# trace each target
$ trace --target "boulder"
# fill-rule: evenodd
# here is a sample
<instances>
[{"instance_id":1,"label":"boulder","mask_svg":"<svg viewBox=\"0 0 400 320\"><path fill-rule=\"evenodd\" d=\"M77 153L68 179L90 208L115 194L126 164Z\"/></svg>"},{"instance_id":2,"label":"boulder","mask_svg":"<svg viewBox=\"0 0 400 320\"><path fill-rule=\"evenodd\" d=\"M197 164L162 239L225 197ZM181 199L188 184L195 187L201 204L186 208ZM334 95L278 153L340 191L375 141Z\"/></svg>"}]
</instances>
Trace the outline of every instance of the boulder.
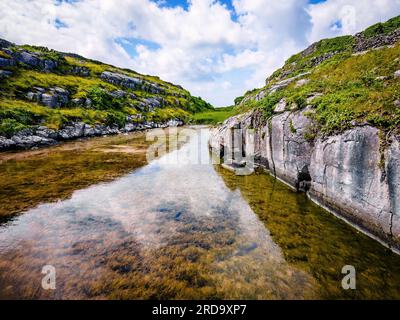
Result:
<instances>
[{"instance_id":1,"label":"boulder","mask_svg":"<svg viewBox=\"0 0 400 320\"><path fill-rule=\"evenodd\" d=\"M0 58L0 67L11 67L15 65L15 61L13 59L9 59L1 57Z\"/></svg>"},{"instance_id":2,"label":"boulder","mask_svg":"<svg viewBox=\"0 0 400 320\"><path fill-rule=\"evenodd\" d=\"M125 91L121 90L115 90L117 91L109 92L109 93L112 97L117 98L123 98L128 94Z\"/></svg>"},{"instance_id":3,"label":"boulder","mask_svg":"<svg viewBox=\"0 0 400 320\"><path fill-rule=\"evenodd\" d=\"M36 130L35 135L39 136L40 137L56 140L58 139L58 132L52 129L50 129L44 126L39 126Z\"/></svg>"},{"instance_id":4,"label":"boulder","mask_svg":"<svg viewBox=\"0 0 400 320\"><path fill-rule=\"evenodd\" d=\"M52 94L44 93L46 94L42 94L41 97L40 103L50 108L56 108L58 105L58 98L56 95Z\"/></svg>"},{"instance_id":5,"label":"boulder","mask_svg":"<svg viewBox=\"0 0 400 320\"><path fill-rule=\"evenodd\" d=\"M281 113L285 111L287 106L286 100L285 99L281 99L279 103L274 107L274 112L279 113Z\"/></svg>"},{"instance_id":6,"label":"boulder","mask_svg":"<svg viewBox=\"0 0 400 320\"><path fill-rule=\"evenodd\" d=\"M399 79L400 77L400 70L397 70L394 74L394 78Z\"/></svg>"},{"instance_id":7,"label":"boulder","mask_svg":"<svg viewBox=\"0 0 400 320\"><path fill-rule=\"evenodd\" d=\"M21 51L14 55L17 61L21 63L23 63L34 68L39 68L41 60L39 59L37 55L26 51Z\"/></svg>"},{"instance_id":8,"label":"boulder","mask_svg":"<svg viewBox=\"0 0 400 320\"><path fill-rule=\"evenodd\" d=\"M70 71L71 74L83 77L88 77L90 74L90 70L88 68L80 66L73 66Z\"/></svg>"},{"instance_id":9,"label":"boulder","mask_svg":"<svg viewBox=\"0 0 400 320\"><path fill-rule=\"evenodd\" d=\"M286 88L287 86L300 78L310 74L310 72L305 72L293 77L283 80L272 85L271 86L269 90L270 93L273 93L282 89Z\"/></svg>"},{"instance_id":10,"label":"boulder","mask_svg":"<svg viewBox=\"0 0 400 320\"><path fill-rule=\"evenodd\" d=\"M7 137L0 136L0 151L4 151L9 150L14 148L16 143L13 140L9 139L5 138Z\"/></svg>"},{"instance_id":11,"label":"boulder","mask_svg":"<svg viewBox=\"0 0 400 320\"><path fill-rule=\"evenodd\" d=\"M79 122L77 123L70 123L66 125L60 130L59 131L59 137L63 140L69 140L79 138L84 136L84 132L85 128L87 125L85 123Z\"/></svg>"},{"instance_id":12,"label":"boulder","mask_svg":"<svg viewBox=\"0 0 400 320\"><path fill-rule=\"evenodd\" d=\"M55 140L38 136L34 135L25 135L17 134L19 135L15 135L10 139L15 143L14 147L21 149L27 149L35 147L51 146L57 143Z\"/></svg>"},{"instance_id":13,"label":"boulder","mask_svg":"<svg viewBox=\"0 0 400 320\"><path fill-rule=\"evenodd\" d=\"M37 102L41 102L42 97L42 93L38 92L29 92L26 94L26 98L31 101Z\"/></svg>"}]
</instances>

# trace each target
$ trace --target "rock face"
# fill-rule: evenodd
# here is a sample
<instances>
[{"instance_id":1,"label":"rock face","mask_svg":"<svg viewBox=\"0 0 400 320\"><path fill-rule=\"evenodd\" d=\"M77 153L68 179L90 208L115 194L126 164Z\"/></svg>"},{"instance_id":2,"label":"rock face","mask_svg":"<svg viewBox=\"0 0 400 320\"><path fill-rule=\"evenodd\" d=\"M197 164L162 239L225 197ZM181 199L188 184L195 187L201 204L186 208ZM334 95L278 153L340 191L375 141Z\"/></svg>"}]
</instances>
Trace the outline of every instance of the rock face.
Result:
<instances>
[{"instance_id":1,"label":"rock face","mask_svg":"<svg viewBox=\"0 0 400 320\"><path fill-rule=\"evenodd\" d=\"M385 144L381 141L378 129L368 126L355 127L339 135L313 141L305 139L305 134L313 124L306 114L312 111L311 106L303 110L294 112L286 111L275 116L267 122L263 122L260 114L256 112L246 114L228 119L223 125L212 130L210 136L210 146L222 156L229 150L236 150L233 129L241 129L240 135L247 156L253 152L255 163L293 188L306 192L312 200L350 222L394 249L400 250L400 137L391 136Z\"/></svg>"},{"instance_id":2,"label":"rock face","mask_svg":"<svg viewBox=\"0 0 400 320\"><path fill-rule=\"evenodd\" d=\"M69 101L69 97L70 93L66 90L62 88L54 87L56 88L51 88L47 89L37 87L32 89L35 91L28 92L26 96L28 100L38 102L50 108L54 108L65 107Z\"/></svg>"},{"instance_id":3,"label":"rock face","mask_svg":"<svg viewBox=\"0 0 400 320\"><path fill-rule=\"evenodd\" d=\"M113 84L131 89L135 90L140 89L150 93L157 94L161 94L165 92L165 90L157 85L146 81L139 78L130 77L126 75L118 73L106 71L102 73L101 77L103 80Z\"/></svg>"},{"instance_id":4,"label":"rock face","mask_svg":"<svg viewBox=\"0 0 400 320\"><path fill-rule=\"evenodd\" d=\"M394 141L386 155L386 163L381 163L380 139L378 130L372 127L367 126L354 128L338 136L331 137L324 141L317 140L312 155L310 169L312 183L309 196L335 212L339 212L350 221L384 240L389 243L400 244L400 233L393 234L393 216L400 217L400 211L396 204L400 197L399 162L400 160L398 142Z\"/></svg>"},{"instance_id":5,"label":"rock face","mask_svg":"<svg viewBox=\"0 0 400 320\"><path fill-rule=\"evenodd\" d=\"M360 52L385 46L392 45L399 41L400 39L400 29L398 29L388 34L380 34L373 37L368 38L364 37L362 33L355 35L355 39L354 52Z\"/></svg>"},{"instance_id":6,"label":"rock face","mask_svg":"<svg viewBox=\"0 0 400 320\"><path fill-rule=\"evenodd\" d=\"M10 54L15 62L24 64L30 67L34 68L39 69L46 72L50 72L54 70L58 67L58 63L55 61L48 59L43 58L41 57L37 54L30 52L22 50L14 52L13 51L9 51Z\"/></svg>"}]
</instances>

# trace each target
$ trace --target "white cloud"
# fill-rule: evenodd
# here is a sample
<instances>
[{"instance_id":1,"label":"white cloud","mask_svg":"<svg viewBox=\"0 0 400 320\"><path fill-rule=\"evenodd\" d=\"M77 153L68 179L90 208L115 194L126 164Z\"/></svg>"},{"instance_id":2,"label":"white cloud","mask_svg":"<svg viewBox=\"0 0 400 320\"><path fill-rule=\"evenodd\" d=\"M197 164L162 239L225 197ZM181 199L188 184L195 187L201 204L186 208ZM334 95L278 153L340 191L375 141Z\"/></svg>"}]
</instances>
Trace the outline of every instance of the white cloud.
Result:
<instances>
[{"instance_id":1,"label":"white cloud","mask_svg":"<svg viewBox=\"0 0 400 320\"><path fill-rule=\"evenodd\" d=\"M226 105L231 103L235 97L254 87L263 85L264 79L278 67L292 54L304 48L312 41L327 37L356 32L375 22L388 19L400 12L400 0L330 0L311 6L307 0L234 0L230 9L215 0L191 0L188 9L166 7L167 1L133 0L106 1L102 0L62 1L44 0L15 0L11 1L0 1L0 36L16 43L26 43L47 46L58 50L73 52L119 66L128 67L140 72L157 75L166 80L180 84L191 90L193 94L203 97L216 105ZM57 28L56 21L60 21L67 27Z\"/></svg>"},{"instance_id":2,"label":"white cloud","mask_svg":"<svg viewBox=\"0 0 400 320\"><path fill-rule=\"evenodd\" d=\"M341 35L354 34L363 30L374 23L383 22L399 14L400 14L400 0L364 0L360 1L352 0L330 0L323 3L310 6L309 11L312 21L313 26L312 31L309 37L309 41L312 42L324 38L332 37ZM339 21L342 28L336 28L332 27Z\"/></svg>"}]
</instances>

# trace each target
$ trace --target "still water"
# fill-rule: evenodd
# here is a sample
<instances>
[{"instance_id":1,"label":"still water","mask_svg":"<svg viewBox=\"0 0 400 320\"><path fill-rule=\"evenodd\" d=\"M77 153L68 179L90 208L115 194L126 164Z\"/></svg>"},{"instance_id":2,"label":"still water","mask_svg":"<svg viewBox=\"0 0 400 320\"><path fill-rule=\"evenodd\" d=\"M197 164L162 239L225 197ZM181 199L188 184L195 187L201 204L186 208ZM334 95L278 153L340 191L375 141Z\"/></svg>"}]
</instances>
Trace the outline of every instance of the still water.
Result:
<instances>
[{"instance_id":1,"label":"still water","mask_svg":"<svg viewBox=\"0 0 400 320\"><path fill-rule=\"evenodd\" d=\"M146 160L146 151L150 145L143 134L91 139L44 150L0 155L0 294L0 298L68 299L285 299L400 298L400 257L360 233L309 201L304 194L295 193L268 175L259 173L248 176L237 176L211 163L206 141L208 132L203 129L199 144L199 128L187 142L152 161ZM356 290L343 290L341 283L344 276L341 272L344 265L353 265L356 270ZM42 285L42 268L47 265L53 266L56 271L56 290L43 290ZM200 165L189 161L195 157L202 160Z\"/></svg>"}]
</instances>

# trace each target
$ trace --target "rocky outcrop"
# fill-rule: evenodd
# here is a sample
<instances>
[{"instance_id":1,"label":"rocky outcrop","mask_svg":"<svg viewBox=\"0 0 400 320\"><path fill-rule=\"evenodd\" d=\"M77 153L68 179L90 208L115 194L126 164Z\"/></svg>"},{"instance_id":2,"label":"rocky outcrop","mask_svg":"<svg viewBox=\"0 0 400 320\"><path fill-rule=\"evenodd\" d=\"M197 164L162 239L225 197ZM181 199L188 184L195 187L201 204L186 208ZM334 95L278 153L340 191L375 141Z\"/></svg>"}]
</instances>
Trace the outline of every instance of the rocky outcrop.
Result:
<instances>
[{"instance_id":1,"label":"rocky outcrop","mask_svg":"<svg viewBox=\"0 0 400 320\"><path fill-rule=\"evenodd\" d=\"M134 90L142 90L150 93L157 94L161 94L165 93L165 90L156 84L146 81L140 78L131 77L124 74L106 71L101 74L101 78L105 81L113 84Z\"/></svg>"},{"instance_id":2,"label":"rocky outcrop","mask_svg":"<svg viewBox=\"0 0 400 320\"><path fill-rule=\"evenodd\" d=\"M80 122L72 122L65 125L59 130L50 129L44 126L38 126L22 130L11 137L0 136L0 152L2 151L22 149L27 149L50 146L63 141L99 136L112 135L156 128L163 128L181 126L185 123L179 120L169 120L170 121L161 124L153 122L144 121L140 123L128 122L124 127L120 128L115 125L109 126L98 124L93 126ZM130 121L135 119L127 119Z\"/></svg>"},{"instance_id":3,"label":"rocky outcrop","mask_svg":"<svg viewBox=\"0 0 400 320\"><path fill-rule=\"evenodd\" d=\"M22 50L15 51L9 50L3 50L12 57L12 60L16 63L21 63L28 66L32 68L38 69L42 71L49 72L54 71L58 66L58 62L50 59L41 57L41 55L35 53Z\"/></svg>"},{"instance_id":4,"label":"rocky outcrop","mask_svg":"<svg viewBox=\"0 0 400 320\"><path fill-rule=\"evenodd\" d=\"M365 37L363 33L358 33L360 34L355 35L355 44L353 50L355 52L361 52L386 46L394 44L400 40L400 28L388 34L379 34L375 36L371 37Z\"/></svg>"},{"instance_id":5,"label":"rocky outcrop","mask_svg":"<svg viewBox=\"0 0 400 320\"><path fill-rule=\"evenodd\" d=\"M370 126L355 127L340 134L326 138L321 138L311 141L306 139L305 134L313 124L307 114L313 110L309 107L305 109L292 112L286 110L274 116L268 121L264 121L259 112L252 112L228 119L224 124L212 130L210 137L210 146L222 156L236 149L233 129L241 129L240 135L247 158L253 152L255 164L265 169L272 175L299 191L305 191L312 200L394 249L400 250L400 138L393 135L389 137L381 138L378 129Z\"/></svg>"},{"instance_id":6,"label":"rocky outcrop","mask_svg":"<svg viewBox=\"0 0 400 320\"><path fill-rule=\"evenodd\" d=\"M11 67L15 66L15 60L14 60L10 58L4 58L0 57L0 67Z\"/></svg>"},{"instance_id":7,"label":"rocky outcrop","mask_svg":"<svg viewBox=\"0 0 400 320\"><path fill-rule=\"evenodd\" d=\"M70 93L66 90L58 87L46 89L38 87L34 87L33 90L27 93L26 98L31 101L39 102L41 104L50 108L58 108L67 106L69 102L69 97Z\"/></svg>"}]
</instances>

